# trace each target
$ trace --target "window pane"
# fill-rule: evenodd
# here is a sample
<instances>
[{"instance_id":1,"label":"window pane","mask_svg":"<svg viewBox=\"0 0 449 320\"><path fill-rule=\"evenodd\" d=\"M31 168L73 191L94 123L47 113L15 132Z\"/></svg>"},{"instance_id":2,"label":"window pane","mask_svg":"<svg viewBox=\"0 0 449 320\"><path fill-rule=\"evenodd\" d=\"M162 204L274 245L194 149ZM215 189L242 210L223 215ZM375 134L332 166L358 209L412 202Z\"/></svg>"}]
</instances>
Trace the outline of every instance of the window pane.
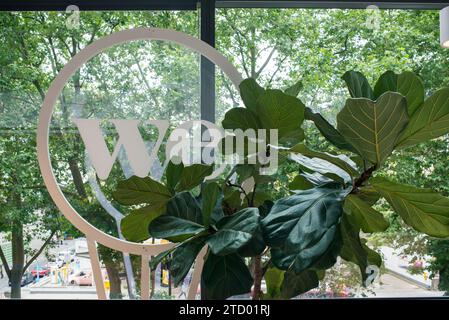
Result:
<instances>
[{"instance_id":1,"label":"window pane","mask_svg":"<svg viewBox=\"0 0 449 320\"><path fill-rule=\"evenodd\" d=\"M245 78L253 77L264 87L284 89L300 81L303 86L298 95L305 105L320 113L332 124L336 126L336 116L350 96L341 77L346 71L353 70L362 72L373 86L381 74L388 70L397 72L412 71L422 76L427 96L449 83L449 70L447 66L449 51L439 46L439 12L434 10L366 10L318 9L241 9L224 8L217 10L217 47L239 70ZM431 260L428 255L432 252L436 253L448 244L429 246L433 242L405 225L384 200L374 206L389 219L392 226L385 234L367 237L369 245L383 253L386 266L392 273L382 275L383 285L362 289L359 267L342 260L328 272L318 288L309 292L309 296L327 297L352 295L360 296L364 293L370 296L421 296L442 295L442 292L434 292L410 285L391 274L400 273L424 286L431 286L430 271L422 267L423 263L428 266ZM448 170L442 168L447 161L448 153L447 148L448 136L401 152L396 152L382 170L381 174L401 182L422 187L428 186L448 196L447 179ZM235 91L218 75L217 85L218 95L216 115L217 121L221 121L229 108L243 105ZM306 145L315 150L341 152L326 141L311 122L306 121L304 125L306 132ZM276 193L278 197L287 196L289 191L282 187L294 179L300 168L286 164L279 167L278 177L279 182L270 193Z\"/></svg>"},{"instance_id":2,"label":"window pane","mask_svg":"<svg viewBox=\"0 0 449 320\"><path fill-rule=\"evenodd\" d=\"M439 12L434 10L379 10L379 29L370 21L370 15L376 14L372 10L310 9L217 9L217 48L238 67L244 78L253 77L262 85L277 88L284 88L293 84L297 81L302 81L303 87L300 96L307 106L324 113L330 120L334 119L337 111L343 106L345 87L341 77L346 70L357 70L367 75L371 83L385 71L390 69L395 71L412 70L418 72L424 80L426 89L433 91L448 83L449 71L442 62L449 57L448 51L439 47ZM217 120L224 115L224 110L232 105L232 98L228 86L221 84L219 88L221 102L218 102Z\"/></svg>"},{"instance_id":3,"label":"window pane","mask_svg":"<svg viewBox=\"0 0 449 320\"><path fill-rule=\"evenodd\" d=\"M0 222L1 245L10 260L11 254L9 236L13 225L23 226L26 234L24 238L28 257L33 255L50 234L50 230L64 230L65 234L57 233L59 239L67 238L63 244L49 249L49 255L41 254L28 270L57 267L58 272L44 279L48 286L92 285L89 260L71 261L67 271L62 271L61 259L65 259L63 252L75 249L75 241L67 239L83 236L62 217L50 197L43 183L36 156L36 137L37 121L42 102L53 79L71 58L94 41L117 31L139 27L154 27L171 29L184 32L198 38L198 14L194 11L80 12L79 23L70 19L71 15L64 12L4 12L0 13L0 126ZM118 154L122 162L116 161L107 180L101 181L91 174L91 164L87 159L84 145L73 118L100 119L101 129L111 154L119 136L110 119L169 120L171 128L185 121L200 119L200 91L199 54L179 45L161 41L145 41L141 40L115 46L99 54L85 64L68 80L56 104L50 128L50 155L56 178L66 197L84 218L100 230L117 237L120 219L115 219L119 213L127 214L130 210L113 202L111 193L118 181L131 174L123 150ZM127 297L127 285L122 276L125 270L120 253L100 247L100 254L111 283L120 274L122 286L121 293ZM152 149L159 133L153 126L140 124L139 129L148 149ZM140 262L133 256L134 272L139 282ZM0 292L8 290L8 280L0 279ZM161 280L157 280L159 295L164 295L167 289L161 287ZM77 298L96 298L94 286L92 293ZM42 298L62 298L62 293L40 297ZM160 165L151 172L155 176L160 175ZM81 269L87 276L78 274ZM24 292L22 298L29 298Z\"/></svg>"}]
</instances>

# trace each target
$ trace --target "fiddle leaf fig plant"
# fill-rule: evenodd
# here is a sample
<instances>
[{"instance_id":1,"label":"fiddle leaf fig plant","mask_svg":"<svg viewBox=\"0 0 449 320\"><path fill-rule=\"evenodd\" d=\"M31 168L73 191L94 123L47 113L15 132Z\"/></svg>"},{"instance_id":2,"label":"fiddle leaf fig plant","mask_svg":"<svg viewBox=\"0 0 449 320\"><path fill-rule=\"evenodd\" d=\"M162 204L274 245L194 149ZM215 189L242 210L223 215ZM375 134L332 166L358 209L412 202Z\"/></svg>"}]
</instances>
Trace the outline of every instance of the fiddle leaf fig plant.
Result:
<instances>
[{"instance_id":1,"label":"fiddle leaf fig plant","mask_svg":"<svg viewBox=\"0 0 449 320\"><path fill-rule=\"evenodd\" d=\"M256 150L267 157L276 150L280 165L287 163L295 168L296 173L285 187L289 189L289 195L276 199L270 191L276 182L276 174L264 175L262 170L265 164L247 162L234 165L221 178L207 179L214 169L211 165L198 164L187 166L172 160L168 162L162 182L158 182L149 177L141 178L135 176L119 182L114 197L117 202L133 208L121 223L122 233L128 240L141 241L151 238L166 239L176 244L173 248L154 257L149 264L153 271L162 260L170 261L170 270L176 286L182 283L203 248L207 248L201 279L201 296L205 299L225 299L232 296L251 292L253 299L289 299L318 286L326 271L336 263L338 257L359 266L363 286L368 275L368 266L382 266L382 257L370 247L365 235L385 231L389 226L388 221L374 207L380 198L385 199L404 221L414 229L433 237L444 238L449 237L449 200L433 191L400 184L384 177L381 170L393 152L449 133L449 88L441 89L426 99L422 80L412 72L395 73L390 70L380 76L373 88L362 73L351 70L342 75L350 94L337 117L337 127L332 126L321 114L312 111L297 97L302 87L301 81L284 90L262 88L254 79L245 79L239 87L244 107L234 108L226 112L222 125L225 130L277 130L279 141L270 140L265 150ZM302 124L311 120L323 136L341 152L339 154L312 150L308 147ZM256 151L245 150L244 160L248 160ZM261 285L263 278L267 284L264 293ZM255 137L246 137L245 146ZM231 154L236 152L236 148L226 151Z\"/></svg>"}]
</instances>

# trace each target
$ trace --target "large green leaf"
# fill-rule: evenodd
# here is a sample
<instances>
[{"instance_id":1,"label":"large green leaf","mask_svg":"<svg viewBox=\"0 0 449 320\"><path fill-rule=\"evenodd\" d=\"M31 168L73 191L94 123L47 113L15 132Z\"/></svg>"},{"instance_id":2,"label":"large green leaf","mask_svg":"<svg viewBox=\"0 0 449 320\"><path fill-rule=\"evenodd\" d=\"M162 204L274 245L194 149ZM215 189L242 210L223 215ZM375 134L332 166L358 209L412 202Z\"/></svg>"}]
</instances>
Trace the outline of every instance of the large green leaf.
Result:
<instances>
[{"instance_id":1,"label":"large green leaf","mask_svg":"<svg viewBox=\"0 0 449 320\"><path fill-rule=\"evenodd\" d=\"M322 272L332 267L337 261L337 259L340 253L342 245L342 239L341 234L339 228L336 229L338 229L335 234L333 242L332 242L328 248L321 256L313 265L313 269L316 270L322 270Z\"/></svg>"},{"instance_id":2,"label":"large green leaf","mask_svg":"<svg viewBox=\"0 0 449 320\"><path fill-rule=\"evenodd\" d=\"M146 240L150 237L148 230L149 224L155 219L165 212L165 204L161 203L152 205L148 205L142 208L133 211L122 219L120 224L122 233L125 238L130 241L138 242Z\"/></svg>"},{"instance_id":3,"label":"large green leaf","mask_svg":"<svg viewBox=\"0 0 449 320\"><path fill-rule=\"evenodd\" d=\"M397 93L387 92L380 97L376 102L364 98L354 99L348 99L345 106L337 116L337 128L349 143L353 145L364 159L374 164L379 165L390 155L394 148L399 135L408 122L407 106L405 98L401 95Z\"/></svg>"},{"instance_id":4,"label":"large green leaf","mask_svg":"<svg viewBox=\"0 0 449 320\"><path fill-rule=\"evenodd\" d=\"M389 203L394 209L404 220L408 224L418 231L425 233L431 236L442 238L449 237L449 199L429 189L422 189L407 185L397 183L381 178L377 177L370 179L372 185Z\"/></svg>"},{"instance_id":5,"label":"large green leaf","mask_svg":"<svg viewBox=\"0 0 449 320\"><path fill-rule=\"evenodd\" d=\"M317 272L313 270L306 270L296 275L293 271L286 271L284 275L282 284L281 289L281 297L284 299L289 299L293 298L314 288L318 287L319 283L319 278Z\"/></svg>"},{"instance_id":6,"label":"large green leaf","mask_svg":"<svg viewBox=\"0 0 449 320\"><path fill-rule=\"evenodd\" d=\"M310 158L298 153L299 154L292 153L288 158L298 163L302 166L316 173L319 173L336 181L344 183L348 183L352 181L351 175L347 172L339 167L325 160L318 158L314 157Z\"/></svg>"},{"instance_id":7,"label":"large green leaf","mask_svg":"<svg viewBox=\"0 0 449 320\"><path fill-rule=\"evenodd\" d=\"M174 286L177 287L184 279L188 273L198 254L205 244L205 237L199 237L183 243L174 250L172 254L172 258L170 262L170 271L174 281Z\"/></svg>"},{"instance_id":8,"label":"large green leaf","mask_svg":"<svg viewBox=\"0 0 449 320\"><path fill-rule=\"evenodd\" d=\"M166 208L166 214L160 216L151 222L149 229L151 235L156 238L168 239L175 242L179 242L195 234L204 230L202 213L199 202L188 192L182 192L177 194L168 201Z\"/></svg>"},{"instance_id":9,"label":"large green leaf","mask_svg":"<svg viewBox=\"0 0 449 320\"><path fill-rule=\"evenodd\" d=\"M334 180L328 177L316 172L311 173L309 172L304 171L298 174L306 179L315 186L320 186L325 185L325 184L334 182Z\"/></svg>"},{"instance_id":10,"label":"large green leaf","mask_svg":"<svg viewBox=\"0 0 449 320\"><path fill-rule=\"evenodd\" d=\"M272 197L270 194L262 191L257 191L254 195L253 192L248 193L248 198L252 200L252 206L257 207L261 206L264 202L271 199Z\"/></svg>"},{"instance_id":11,"label":"large green leaf","mask_svg":"<svg viewBox=\"0 0 449 320\"><path fill-rule=\"evenodd\" d=\"M407 147L436 138L445 134L449 133L449 88L445 88L440 90L439 90L430 97L426 99L422 105L413 115L410 119L409 123L398 139L397 144L398 149Z\"/></svg>"},{"instance_id":12,"label":"large green leaf","mask_svg":"<svg viewBox=\"0 0 449 320\"><path fill-rule=\"evenodd\" d=\"M214 224L221 219L224 215L223 206L224 195L221 191L217 199L215 207L212 212L209 219L209 225Z\"/></svg>"},{"instance_id":13,"label":"large green leaf","mask_svg":"<svg viewBox=\"0 0 449 320\"><path fill-rule=\"evenodd\" d=\"M165 214L158 217L151 222L149 226L149 232L152 237L160 239L165 239L169 240L173 242L181 242L190 237L201 232L205 231L203 226L192 221L177 217L171 216Z\"/></svg>"},{"instance_id":14,"label":"large green leaf","mask_svg":"<svg viewBox=\"0 0 449 320\"><path fill-rule=\"evenodd\" d=\"M389 91L393 92L397 92L398 86L397 79L398 81L398 75L392 71L387 71L381 75L375 85L374 90L374 94L373 98L376 99L382 95L384 93Z\"/></svg>"},{"instance_id":15,"label":"large green leaf","mask_svg":"<svg viewBox=\"0 0 449 320\"><path fill-rule=\"evenodd\" d=\"M262 254L266 247L265 240L264 242L262 230L259 224L253 236L246 244L239 248L237 252L240 256L245 257L254 257L259 255Z\"/></svg>"},{"instance_id":16,"label":"large green leaf","mask_svg":"<svg viewBox=\"0 0 449 320\"><path fill-rule=\"evenodd\" d=\"M291 86L285 89L284 91L285 93L294 97L297 97L299 93L302 89L303 88L303 84L301 80L299 80Z\"/></svg>"},{"instance_id":17,"label":"large green leaf","mask_svg":"<svg viewBox=\"0 0 449 320\"><path fill-rule=\"evenodd\" d=\"M211 221L211 216L217 206L217 202L219 199L221 194L221 190L216 182L211 182L206 184L205 185L201 193L202 213L203 221L203 225L207 227ZM221 201L219 205L221 206Z\"/></svg>"},{"instance_id":18,"label":"large green leaf","mask_svg":"<svg viewBox=\"0 0 449 320\"><path fill-rule=\"evenodd\" d=\"M281 139L286 136L299 129L304 119L304 113L305 105L298 99L286 94L279 90L267 90L261 95L260 95L257 101L257 114L264 129L278 129L278 138Z\"/></svg>"},{"instance_id":19,"label":"large green leaf","mask_svg":"<svg viewBox=\"0 0 449 320\"><path fill-rule=\"evenodd\" d=\"M261 126L255 114L249 110L245 108L234 108L226 112L222 125L224 129L241 129L244 131L248 129L252 129L256 130L260 128Z\"/></svg>"},{"instance_id":20,"label":"large green leaf","mask_svg":"<svg viewBox=\"0 0 449 320\"><path fill-rule=\"evenodd\" d=\"M226 216L219 220L216 225L217 232L213 234L207 239L207 243L214 254L219 255L225 255L236 252L240 248L252 239L259 225L259 216L257 208L247 208L241 210L230 216Z\"/></svg>"},{"instance_id":21,"label":"large green leaf","mask_svg":"<svg viewBox=\"0 0 449 320\"><path fill-rule=\"evenodd\" d=\"M370 265L374 265L378 267L381 267L382 263L382 258L380 254L374 250L373 250L366 245L367 240L365 239L361 239L362 246L367 253L368 255L368 264Z\"/></svg>"},{"instance_id":22,"label":"large green leaf","mask_svg":"<svg viewBox=\"0 0 449 320\"><path fill-rule=\"evenodd\" d=\"M152 271L156 270L157 266L164 260L171 263L169 265L171 274L174 278L175 286L178 286L181 281L185 278L198 254L201 249L205 244L205 239L208 235L202 235L190 239L178 244L172 248L161 253L151 258L149 265Z\"/></svg>"},{"instance_id":23,"label":"large green leaf","mask_svg":"<svg viewBox=\"0 0 449 320\"><path fill-rule=\"evenodd\" d=\"M258 170L259 170L257 166L253 164L237 164L235 167L235 172L237 173L238 179L239 182L242 183L249 178L258 174Z\"/></svg>"},{"instance_id":24,"label":"large green leaf","mask_svg":"<svg viewBox=\"0 0 449 320\"><path fill-rule=\"evenodd\" d=\"M329 153L323 152L319 152L312 150L308 148L302 143L296 145L288 150L295 153L299 153L307 157L312 158L316 157L327 161L339 167L345 171L353 176L358 176L359 174L357 166L350 158L345 155L333 155Z\"/></svg>"},{"instance_id":25,"label":"large green leaf","mask_svg":"<svg viewBox=\"0 0 449 320\"><path fill-rule=\"evenodd\" d=\"M177 193L178 192L192 189L197 186L203 182L205 177L209 176L213 171L213 166L201 164L192 164L194 165L186 166L183 168L180 180L176 188Z\"/></svg>"},{"instance_id":26,"label":"large green leaf","mask_svg":"<svg viewBox=\"0 0 449 320\"><path fill-rule=\"evenodd\" d=\"M285 135L277 141L282 145L287 146L292 146L305 139L305 134L303 129L301 128L297 128L297 129Z\"/></svg>"},{"instance_id":27,"label":"large green leaf","mask_svg":"<svg viewBox=\"0 0 449 320\"><path fill-rule=\"evenodd\" d=\"M151 204L164 203L171 197L171 194L167 188L162 184L148 177L142 178L135 176L133 176L128 179L119 181L117 189L113 194L115 200L124 205L135 205L145 203Z\"/></svg>"},{"instance_id":28,"label":"large green leaf","mask_svg":"<svg viewBox=\"0 0 449 320\"><path fill-rule=\"evenodd\" d=\"M183 163L179 161L179 163L175 164L175 162L171 160L170 160L168 164L165 173L167 182L167 186L173 193L181 177L184 167Z\"/></svg>"},{"instance_id":29,"label":"large green leaf","mask_svg":"<svg viewBox=\"0 0 449 320\"><path fill-rule=\"evenodd\" d=\"M381 232L386 230L390 224L385 219L382 214L375 210L368 204L356 195L351 194L346 197L344 204L344 211L348 214L352 216L361 228L365 233Z\"/></svg>"},{"instance_id":30,"label":"large green leaf","mask_svg":"<svg viewBox=\"0 0 449 320\"><path fill-rule=\"evenodd\" d=\"M379 200L381 196L380 195L373 187L368 185L368 186L359 187L357 195L358 197L369 205L372 206Z\"/></svg>"},{"instance_id":31,"label":"large green leaf","mask_svg":"<svg viewBox=\"0 0 449 320\"><path fill-rule=\"evenodd\" d=\"M276 201L270 212L262 221L262 226L266 243L272 247L272 259L275 266L283 270L292 269L298 274L310 267L323 257L335 239L338 229L338 224L342 211L342 201L349 191L349 189L336 188L335 184L301 191L292 196Z\"/></svg>"},{"instance_id":32,"label":"large green leaf","mask_svg":"<svg viewBox=\"0 0 449 320\"><path fill-rule=\"evenodd\" d=\"M373 99L374 94L372 89L368 81L365 76L361 73L357 71L348 71L341 77L346 83L350 94L352 98L362 98Z\"/></svg>"},{"instance_id":33,"label":"large green leaf","mask_svg":"<svg viewBox=\"0 0 449 320\"><path fill-rule=\"evenodd\" d=\"M360 229L354 223L347 215L343 215L340 227L342 237L343 245L341 249L340 255L344 260L352 262L358 265L360 269L362 278L364 284L367 277L366 268L370 265L369 254L367 250L366 251L367 246L362 242L359 235ZM376 265L379 267L381 265Z\"/></svg>"},{"instance_id":34,"label":"large green leaf","mask_svg":"<svg viewBox=\"0 0 449 320\"><path fill-rule=\"evenodd\" d=\"M296 273L300 273L308 268L325 269L331 268L336 262L341 249L342 244L340 231L338 228L334 232L324 235L327 237L331 235L332 239L326 238L321 238L317 241L322 242L313 247L304 249L300 256L298 256L298 248L291 247L271 247L271 255L273 264L277 267L283 270L291 270ZM318 246L322 246L326 245L327 249L322 247L318 253ZM308 259L312 261L298 261L304 258Z\"/></svg>"},{"instance_id":35,"label":"large green leaf","mask_svg":"<svg viewBox=\"0 0 449 320\"><path fill-rule=\"evenodd\" d=\"M259 214L261 218L264 218L266 216L267 216L274 204L274 202L270 200L266 200L262 205L258 207L259 211Z\"/></svg>"},{"instance_id":36,"label":"large green leaf","mask_svg":"<svg viewBox=\"0 0 449 320\"><path fill-rule=\"evenodd\" d=\"M239 190L234 189L227 187L229 188L226 188L223 201L225 202L225 205L229 207L234 209L238 209L240 208L242 203L241 194Z\"/></svg>"},{"instance_id":37,"label":"large green leaf","mask_svg":"<svg viewBox=\"0 0 449 320\"><path fill-rule=\"evenodd\" d=\"M398 92L405 96L407 103L408 114L411 116L421 106L424 101L425 94L424 89L424 85L420 77L418 77L414 72L406 71L398 75L392 71L388 71L381 75L374 88L374 98L376 99L387 91Z\"/></svg>"},{"instance_id":38,"label":"large green leaf","mask_svg":"<svg viewBox=\"0 0 449 320\"><path fill-rule=\"evenodd\" d=\"M185 191L177 194L168 201L166 211L168 215L188 220L199 224L203 224L203 218L200 204L197 199L192 196L189 192Z\"/></svg>"},{"instance_id":39,"label":"large green leaf","mask_svg":"<svg viewBox=\"0 0 449 320\"><path fill-rule=\"evenodd\" d=\"M162 252L155 256L150 259L149 266L152 271L156 270L157 267L164 259L169 261L170 255L176 248L175 246L174 248L172 248L163 252Z\"/></svg>"},{"instance_id":40,"label":"large green leaf","mask_svg":"<svg viewBox=\"0 0 449 320\"><path fill-rule=\"evenodd\" d=\"M278 181L278 180L275 175L270 175L258 174L258 173L253 177L256 184L257 183L259 185L266 184L272 182Z\"/></svg>"},{"instance_id":41,"label":"large green leaf","mask_svg":"<svg viewBox=\"0 0 449 320\"><path fill-rule=\"evenodd\" d=\"M241 98L245 105L247 109L257 114L256 108L257 104L257 101L260 95L261 95L266 91L252 78L247 78L241 82L239 86Z\"/></svg>"},{"instance_id":42,"label":"large green leaf","mask_svg":"<svg viewBox=\"0 0 449 320\"><path fill-rule=\"evenodd\" d=\"M316 127L327 140L338 148L356 153L358 152L352 145L348 143L342 135L323 117L319 113L315 113L309 108L305 108L305 119L313 121Z\"/></svg>"},{"instance_id":43,"label":"large green leaf","mask_svg":"<svg viewBox=\"0 0 449 320\"><path fill-rule=\"evenodd\" d=\"M273 268L268 268L264 276L266 284L267 291L264 295L265 300L266 299L280 299L281 297L281 288L284 278L285 271L272 267Z\"/></svg>"},{"instance_id":44,"label":"large green leaf","mask_svg":"<svg viewBox=\"0 0 449 320\"><path fill-rule=\"evenodd\" d=\"M294 178L289 184L289 189L292 190L305 190L313 188L314 186L312 183L303 176L299 175L298 175L294 177Z\"/></svg>"},{"instance_id":45,"label":"large green leaf","mask_svg":"<svg viewBox=\"0 0 449 320\"><path fill-rule=\"evenodd\" d=\"M231 254L224 256L215 255L210 251L205 262L202 274L202 284L205 286L202 289L204 298L209 299L226 299L235 295L249 293L253 282L251 275L243 259L237 254Z\"/></svg>"}]
</instances>

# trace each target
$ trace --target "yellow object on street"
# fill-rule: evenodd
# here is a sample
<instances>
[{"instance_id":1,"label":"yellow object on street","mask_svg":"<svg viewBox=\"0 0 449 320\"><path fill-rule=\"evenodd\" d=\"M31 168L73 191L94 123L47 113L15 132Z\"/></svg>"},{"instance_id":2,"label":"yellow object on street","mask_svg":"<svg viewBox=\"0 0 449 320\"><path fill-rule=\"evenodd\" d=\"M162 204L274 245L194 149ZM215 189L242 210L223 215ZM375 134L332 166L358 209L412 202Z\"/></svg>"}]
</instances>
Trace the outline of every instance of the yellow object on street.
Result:
<instances>
[{"instance_id":1,"label":"yellow object on street","mask_svg":"<svg viewBox=\"0 0 449 320\"><path fill-rule=\"evenodd\" d=\"M164 285L168 285L169 281L168 276L168 271L166 270L162 270L162 282Z\"/></svg>"}]
</instances>

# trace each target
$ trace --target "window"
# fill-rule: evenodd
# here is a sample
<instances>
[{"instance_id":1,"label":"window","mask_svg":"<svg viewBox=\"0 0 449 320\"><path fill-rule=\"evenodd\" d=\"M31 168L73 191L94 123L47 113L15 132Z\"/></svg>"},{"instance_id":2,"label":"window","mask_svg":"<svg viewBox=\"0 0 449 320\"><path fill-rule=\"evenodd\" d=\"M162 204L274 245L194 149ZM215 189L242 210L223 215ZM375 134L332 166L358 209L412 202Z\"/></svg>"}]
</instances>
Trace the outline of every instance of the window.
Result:
<instances>
[{"instance_id":1,"label":"window","mask_svg":"<svg viewBox=\"0 0 449 320\"><path fill-rule=\"evenodd\" d=\"M449 51L439 46L439 9L444 6L433 0L425 4L411 1L403 5L387 1L369 9L357 2L243 1L164 1L136 0L125 2L110 0L108 5L98 1L79 1L81 11L65 12L64 2L42 6L22 1L2 7L0 14L0 182L0 245L9 265L13 265L11 248L25 246L19 256L24 258L25 280L46 282L61 287L68 285L92 285L92 275L88 260L80 258L88 251L82 235L62 216L50 197L42 180L36 155L36 128L40 109L50 84L66 63L84 48L98 39L118 31L138 27L153 27L177 30L212 44L237 68L244 78L253 78L264 87L283 89L294 85L300 88L298 96L303 103L335 125L337 115L349 96L342 77L347 70L361 71L372 84L387 70L399 72L410 70L422 76L427 96L449 83ZM60 187L74 208L95 227L115 237L123 237L120 221L129 210L112 199L118 180L133 174L125 153L121 150L107 180L100 180L92 172L92 160L87 155L75 118L98 119L109 152L113 152L118 139L117 127L110 119L170 120L169 132L185 121L204 119L220 124L229 109L243 105L238 91L227 76L198 53L173 43L139 40L111 47L84 64L67 82L57 102L50 129L50 151L52 164ZM367 237L369 244L384 255L383 283L367 289L360 287L360 271L358 267L341 259L326 275L320 286L300 297L421 296L440 296L442 291L426 289L438 285L430 277L446 269L434 261L447 246L447 241L428 238L402 223L385 200L379 200L374 207L389 220L391 226L386 233ZM436 190L445 196L449 196L447 159L449 137L445 135L428 143L395 153L379 174L400 182ZM140 277L141 258L119 253L99 245L98 252L110 285L110 297L136 298L139 289L134 280ZM164 264L152 276L152 298L184 298L187 285L174 289ZM263 191L279 197L290 195L290 190L285 187L298 173L298 168L281 164L279 178ZM307 146L318 151L337 151L322 136L310 121L304 124ZM137 128L146 142L145 148L150 153L155 147L159 133L155 126L141 123ZM164 143L158 153L159 158L151 168L151 176L160 179L164 169ZM419 285L415 288L393 275L398 273ZM7 282L0 280L0 293L9 292ZM80 298L96 298L93 290ZM18 242L11 246L11 233ZM141 230L147 231L148 225L141 225ZM441 274L446 282L449 275Z\"/></svg>"}]
</instances>

